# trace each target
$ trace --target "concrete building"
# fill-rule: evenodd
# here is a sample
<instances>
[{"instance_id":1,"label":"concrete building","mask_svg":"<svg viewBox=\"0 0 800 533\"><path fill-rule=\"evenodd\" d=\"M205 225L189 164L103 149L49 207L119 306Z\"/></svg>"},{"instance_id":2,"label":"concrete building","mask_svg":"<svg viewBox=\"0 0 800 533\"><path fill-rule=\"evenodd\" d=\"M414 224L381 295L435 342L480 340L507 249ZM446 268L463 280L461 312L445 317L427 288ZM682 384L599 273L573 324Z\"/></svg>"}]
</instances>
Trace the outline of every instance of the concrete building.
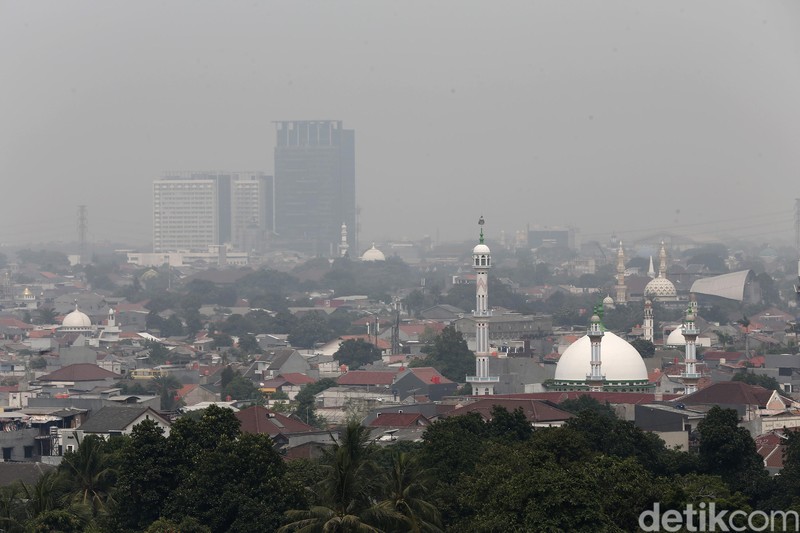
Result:
<instances>
[{"instance_id":1,"label":"concrete building","mask_svg":"<svg viewBox=\"0 0 800 533\"><path fill-rule=\"evenodd\" d=\"M206 250L211 246L231 243L238 249L258 249L262 247L267 233L273 229L273 179L262 172L172 172L153 182L153 252Z\"/></svg>"},{"instance_id":2,"label":"concrete building","mask_svg":"<svg viewBox=\"0 0 800 533\"><path fill-rule=\"evenodd\" d=\"M275 152L276 232L280 237L317 253L330 253L334 255L340 243L342 223L348 227L347 243L350 250L357 250L355 188L355 158L354 131L343 129L341 121L320 120L316 121L276 121L277 137Z\"/></svg>"}]
</instances>

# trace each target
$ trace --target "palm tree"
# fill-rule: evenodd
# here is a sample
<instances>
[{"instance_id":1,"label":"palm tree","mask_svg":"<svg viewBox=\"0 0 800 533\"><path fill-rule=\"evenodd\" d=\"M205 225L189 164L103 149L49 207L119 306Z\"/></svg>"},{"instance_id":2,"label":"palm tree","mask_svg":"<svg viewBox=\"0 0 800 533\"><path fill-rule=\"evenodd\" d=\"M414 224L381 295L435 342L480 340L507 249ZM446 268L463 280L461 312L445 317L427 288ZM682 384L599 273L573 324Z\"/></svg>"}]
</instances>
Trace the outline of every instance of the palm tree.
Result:
<instances>
[{"instance_id":1,"label":"palm tree","mask_svg":"<svg viewBox=\"0 0 800 533\"><path fill-rule=\"evenodd\" d=\"M164 410L171 410L175 408L176 401L174 397L176 392L183 386L178 379L172 375L163 375L154 378L148 383L147 388L161 397L161 408Z\"/></svg>"},{"instance_id":2,"label":"palm tree","mask_svg":"<svg viewBox=\"0 0 800 533\"><path fill-rule=\"evenodd\" d=\"M59 471L67 491L67 497L72 503L85 505L91 508L92 515L96 516L105 510L107 504L111 502L110 492L113 487L115 474L114 470L110 466L110 457L103 451L104 441L99 437L92 435L85 437L75 452L69 452L64 455Z\"/></svg>"},{"instance_id":3,"label":"palm tree","mask_svg":"<svg viewBox=\"0 0 800 533\"><path fill-rule=\"evenodd\" d=\"M22 523L24 506L21 497L21 491L19 485L14 484L12 485L0 488L0 531L7 532L20 532L24 531Z\"/></svg>"},{"instance_id":4,"label":"palm tree","mask_svg":"<svg viewBox=\"0 0 800 533\"><path fill-rule=\"evenodd\" d=\"M59 508L58 502L59 496L63 491L63 478L59 477L56 470L52 470L44 473L33 485L29 486L23 482L21 483L22 493L27 503L27 513L30 518L34 518L43 513Z\"/></svg>"},{"instance_id":5,"label":"palm tree","mask_svg":"<svg viewBox=\"0 0 800 533\"><path fill-rule=\"evenodd\" d=\"M384 484L383 498L377 505L388 514L398 515L399 521L393 529L398 532L427 533L441 532L441 521L438 509L424 498L429 489L427 484L431 477L429 470L421 468L416 458L402 452L392 454L392 462Z\"/></svg>"},{"instance_id":6,"label":"palm tree","mask_svg":"<svg viewBox=\"0 0 800 533\"><path fill-rule=\"evenodd\" d=\"M323 505L314 506L306 510L293 510L286 513L291 522L279 529L280 533L290 532L307 533L341 533L350 532L383 533L382 525L391 523L402 518L394 510L374 504L373 495L376 491L376 465L370 458L372 443L369 429L364 427L356 420L350 420L344 429L339 442L330 450L326 451L323 460L326 475L317 485L316 490Z\"/></svg>"}]
</instances>

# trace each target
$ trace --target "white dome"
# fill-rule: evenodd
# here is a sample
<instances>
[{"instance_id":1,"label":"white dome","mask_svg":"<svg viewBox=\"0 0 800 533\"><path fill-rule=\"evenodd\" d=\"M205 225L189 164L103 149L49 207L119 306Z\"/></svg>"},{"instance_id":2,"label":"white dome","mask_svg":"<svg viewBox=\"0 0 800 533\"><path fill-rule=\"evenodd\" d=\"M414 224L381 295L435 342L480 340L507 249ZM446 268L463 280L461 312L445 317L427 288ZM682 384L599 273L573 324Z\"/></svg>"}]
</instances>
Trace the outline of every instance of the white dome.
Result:
<instances>
[{"instance_id":1,"label":"white dome","mask_svg":"<svg viewBox=\"0 0 800 533\"><path fill-rule=\"evenodd\" d=\"M479 244L474 247L473 252L474 255L481 255L490 254L490 250L488 246L484 244Z\"/></svg>"},{"instance_id":2,"label":"white dome","mask_svg":"<svg viewBox=\"0 0 800 533\"><path fill-rule=\"evenodd\" d=\"M613 305L614 303L614 301L612 297L609 296L611 295L606 295L608 296L603 299L603 304L606 305Z\"/></svg>"},{"instance_id":3,"label":"white dome","mask_svg":"<svg viewBox=\"0 0 800 533\"><path fill-rule=\"evenodd\" d=\"M666 297L668 298L677 296L677 292L673 283L665 277L657 277L648 282L644 290L645 295L657 298L662 298Z\"/></svg>"},{"instance_id":4,"label":"white dome","mask_svg":"<svg viewBox=\"0 0 800 533\"><path fill-rule=\"evenodd\" d=\"M683 334L683 326L681 325L670 333L665 343L666 346L685 346L686 340Z\"/></svg>"},{"instance_id":5,"label":"white dome","mask_svg":"<svg viewBox=\"0 0 800 533\"><path fill-rule=\"evenodd\" d=\"M80 311L77 308L65 316L62 322L62 327L67 328L90 328L92 325L90 318L84 313Z\"/></svg>"},{"instance_id":6,"label":"white dome","mask_svg":"<svg viewBox=\"0 0 800 533\"><path fill-rule=\"evenodd\" d=\"M373 243L372 247L366 251L364 253L361 257L362 261L386 261L385 255L381 251L377 249Z\"/></svg>"},{"instance_id":7,"label":"white dome","mask_svg":"<svg viewBox=\"0 0 800 533\"><path fill-rule=\"evenodd\" d=\"M629 381L642 381L647 382L648 378L647 370L644 362L637 350L626 341L609 331L605 331L601 341L601 371L605 376L606 382ZM559 359L555 373L555 381L570 381L585 382L587 376L591 370L591 344L587 334L568 347Z\"/></svg>"}]
</instances>

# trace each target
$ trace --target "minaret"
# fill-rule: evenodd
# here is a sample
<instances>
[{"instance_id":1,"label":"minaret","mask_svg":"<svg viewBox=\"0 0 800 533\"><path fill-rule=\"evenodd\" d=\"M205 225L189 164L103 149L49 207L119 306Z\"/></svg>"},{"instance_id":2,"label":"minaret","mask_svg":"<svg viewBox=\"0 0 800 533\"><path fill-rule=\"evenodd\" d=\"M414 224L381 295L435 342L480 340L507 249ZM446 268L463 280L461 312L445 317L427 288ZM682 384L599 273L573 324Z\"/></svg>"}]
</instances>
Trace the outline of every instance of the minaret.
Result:
<instances>
[{"instance_id":1,"label":"minaret","mask_svg":"<svg viewBox=\"0 0 800 533\"><path fill-rule=\"evenodd\" d=\"M697 384L701 376L697 371L696 364L697 364L696 353L696 342L699 332L696 328L695 323L695 315L691 306L687 312L683 327L683 335L686 341L685 350L685 367L684 371L681 375L681 379L684 384L686 394L690 394L697 391Z\"/></svg>"},{"instance_id":2,"label":"minaret","mask_svg":"<svg viewBox=\"0 0 800 533\"><path fill-rule=\"evenodd\" d=\"M627 290L625 283L625 262L624 251L622 245L622 241L619 241L619 246L617 254L617 275L616 296L616 304L624 304L627 300L626 296Z\"/></svg>"},{"instance_id":3,"label":"minaret","mask_svg":"<svg viewBox=\"0 0 800 533\"><path fill-rule=\"evenodd\" d=\"M648 341L653 342L654 336L654 319L653 312L652 303L649 299L645 301L644 313L643 328L643 336L644 340Z\"/></svg>"},{"instance_id":4,"label":"minaret","mask_svg":"<svg viewBox=\"0 0 800 533\"><path fill-rule=\"evenodd\" d=\"M591 346L590 374L587 375L586 382L590 391L601 392L605 381L605 377L602 373L601 366L601 342L604 334L599 316L595 313L591 319L589 328L587 333L589 337Z\"/></svg>"},{"instance_id":5,"label":"minaret","mask_svg":"<svg viewBox=\"0 0 800 533\"><path fill-rule=\"evenodd\" d=\"M488 322L491 312L488 307L488 272L491 265L490 249L484 242L483 228L484 220L482 215L479 220L480 232L479 244L473 248L473 268L476 274L476 306L473 314L476 324L476 376L466 376L466 381L471 384L473 395L493 395L495 384L499 382L499 376L489 376L489 361L490 355Z\"/></svg>"},{"instance_id":6,"label":"minaret","mask_svg":"<svg viewBox=\"0 0 800 533\"><path fill-rule=\"evenodd\" d=\"M349 245L347 241L347 227L345 223L342 223L341 230L341 240L338 246L338 253L339 257L344 257L348 254Z\"/></svg>"},{"instance_id":7,"label":"minaret","mask_svg":"<svg viewBox=\"0 0 800 533\"><path fill-rule=\"evenodd\" d=\"M662 278L666 277L667 265L667 257L666 253L665 244L663 240L661 242L661 247L659 256L660 258L660 265L658 277Z\"/></svg>"},{"instance_id":8,"label":"minaret","mask_svg":"<svg viewBox=\"0 0 800 533\"><path fill-rule=\"evenodd\" d=\"M655 278L656 274L654 270L654 267L653 258L651 254L649 261L649 266L647 274L651 279Z\"/></svg>"}]
</instances>

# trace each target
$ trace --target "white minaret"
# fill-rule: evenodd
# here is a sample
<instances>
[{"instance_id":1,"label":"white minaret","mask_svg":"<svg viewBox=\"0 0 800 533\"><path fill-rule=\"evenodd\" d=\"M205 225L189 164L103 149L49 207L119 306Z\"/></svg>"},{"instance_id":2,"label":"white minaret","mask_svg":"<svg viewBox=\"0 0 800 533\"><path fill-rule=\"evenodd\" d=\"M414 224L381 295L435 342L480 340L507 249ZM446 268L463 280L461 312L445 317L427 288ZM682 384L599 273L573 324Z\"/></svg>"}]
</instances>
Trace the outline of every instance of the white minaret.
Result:
<instances>
[{"instance_id":1,"label":"white minaret","mask_svg":"<svg viewBox=\"0 0 800 533\"><path fill-rule=\"evenodd\" d=\"M686 394L690 394L697 391L697 384L701 376L697 371L696 346L696 342L699 332L696 328L694 311L691 306L687 312L683 327L683 335L686 341L685 350L685 369L680 378L684 384Z\"/></svg>"},{"instance_id":2,"label":"white minaret","mask_svg":"<svg viewBox=\"0 0 800 533\"><path fill-rule=\"evenodd\" d=\"M654 334L654 319L653 312L652 303L649 299L645 301L644 313L643 328L643 336L644 340L648 341L653 342Z\"/></svg>"},{"instance_id":3,"label":"white minaret","mask_svg":"<svg viewBox=\"0 0 800 533\"><path fill-rule=\"evenodd\" d=\"M491 267L491 257L489 247L484 244L483 226L484 220L481 215L479 222L481 228L479 242L473 249L473 268L476 274L476 305L473 315L476 322L476 376L466 376L466 381L471 384L473 395L493 395L495 384L499 382L499 376L489 376L489 359L491 355L489 344L489 333L488 322L491 312L488 307L488 272Z\"/></svg>"},{"instance_id":4,"label":"white minaret","mask_svg":"<svg viewBox=\"0 0 800 533\"><path fill-rule=\"evenodd\" d=\"M617 254L617 274L616 297L616 304L624 304L627 300L626 296L627 292L627 288L625 284L625 261L624 252L622 244L622 241L619 241L619 246Z\"/></svg>"},{"instance_id":5,"label":"white minaret","mask_svg":"<svg viewBox=\"0 0 800 533\"><path fill-rule=\"evenodd\" d=\"M349 245L347 241L347 227L345 223L342 223L341 230L341 240L338 246L338 253L339 257L344 257L348 254Z\"/></svg>"},{"instance_id":6,"label":"white minaret","mask_svg":"<svg viewBox=\"0 0 800 533\"><path fill-rule=\"evenodd\" d=\"M654 268L654 266L652 254L649 259L649 266L647 274L650 279L655 278L656 274Z\"/></svg>"},{"instance_id":7,"label":"white minaret","mask_svg":"<svg viewBox=\"0 0 800 533\"><path fill-rule=\"evenodd\" d=\"M667 264L667 257L665 245L664 241L662 239L661 243L661 247L659 256L660 258L660 266L659 270L658 277L662 278L666 278Z\"/></svg>"},{"instance_id":8,"label":"white minaret","mask_svg":"<svg viewBox=\"0 0 800 533\"><path fill-rule=\"evenodd\" d=\"M590 391L601 392L606 378L602 373L601 364L601 342L604 334L599 316L595 313L591 319L588 331L591 347L590 372L585 379Z\"/></svg>"}]
</instances>

